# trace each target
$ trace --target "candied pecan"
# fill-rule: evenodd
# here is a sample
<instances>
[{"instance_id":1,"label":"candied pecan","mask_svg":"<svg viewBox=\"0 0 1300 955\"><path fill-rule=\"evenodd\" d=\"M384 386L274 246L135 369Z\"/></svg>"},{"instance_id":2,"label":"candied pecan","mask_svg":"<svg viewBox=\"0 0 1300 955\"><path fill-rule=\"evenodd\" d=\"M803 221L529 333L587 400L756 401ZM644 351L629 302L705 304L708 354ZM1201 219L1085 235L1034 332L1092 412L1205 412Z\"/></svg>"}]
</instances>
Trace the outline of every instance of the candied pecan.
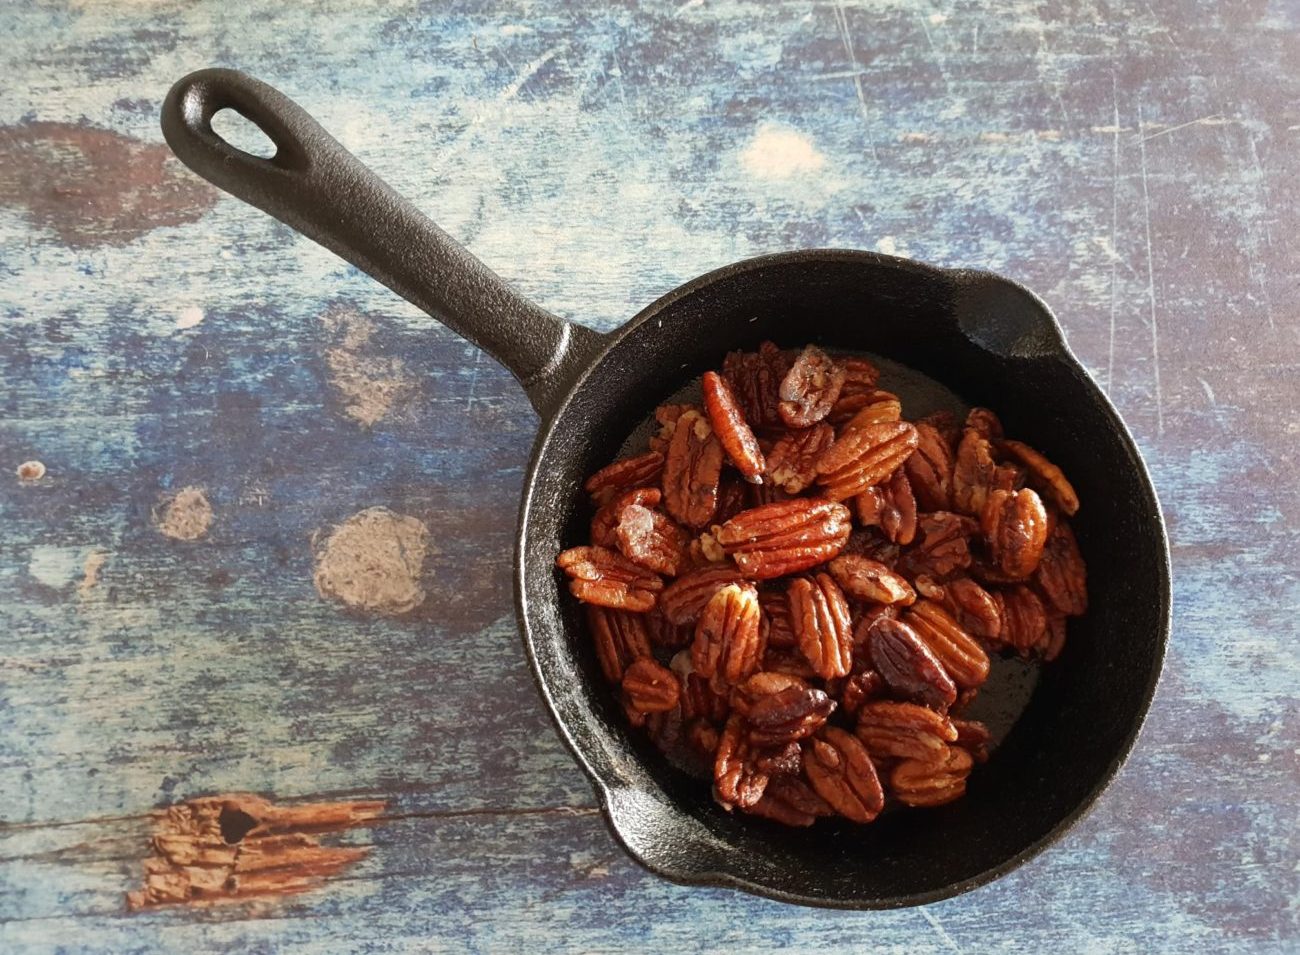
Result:
<instances>
[{"instance_id":1,"label":"candied pecan","mask_svg":"<svg viewBox=\"0 0 1300 955\"><path fill-rule=\"evenodd\" d=\"M866 527L879 526L889 540L900 545L910 544L914 539L918 523L917 503L912 491L910 482L903 469L899 468L883 484L867 488L852 499L859 523Z\"/></svg>"},{"instance_id":2,"label":"candied pecan","mask_svg":"<svg viewBox=\"0 0 1300 955\"><path fill-rule=\"evenodd\" d=\"M694 636L694 624L682 625L675 624L664 615L661 604L657 604L652 610L643 615L648 636L653 645L673 650L677 650L690 645Z\"/></svg>"},{"instance_id":3,"label":"candied pecan","mask_svg":"<svg viewBox=\"0 0 1300 955\"><path fill-rule=\"evenodd\" d=\"M705 527L713 518L717 508L723 456L723 449L704 415L694 409L682 414L675 429L665 460L663 472L663 502L670 516L691 528Z\"/></svg>"},{"instance_id":4,"label":"candied pecan","mask_svg":"<svg viewBox=\"0 0 1300 955\"><path fill-rule=\"evenodd\" d=\"M986 762L988 758L988 746L991 736L987 726L979 721L960 719L952 719L952 725L956 731L955 745L970 753L975 762L982 763Z\"/></svg>"},{"instance_id":5,"label":"candied pecan","mask_svg":"<svg viewBox=\"0 0 1300 955\"><path fill-rule=\"evenodd\" d=\"M1047 636L1042 646L1042 657L1045 662L1050 662L1056 659L1063 649L1067 634L1067 616L1061 613L1049 612L1047 619Z\"/></svg>"},{"instance_id":6,"label":"candied pecan","mask_svg":"<svg viewBox=\"0 0 1300 955\"><path fill-rule=\"evenodd\" d=\"M811 787L839 814L853 821L863 823L871 822L883 808L884 796L874 765L861 741L847 731L831 726L825 726L818 735L804 743L804 770Z\"/></svg>"},{"instance_id":7,"label":"candied pecan","mask_svg":"<svg viewBox=\"0 0 1300 955\"><path fill-rule=\"evenodd\" d=\"M991 441L1000 439L1003 434L1003 428L997 415L989 409L981 407L975 407L970 409L965 420L965 428L973 430L983 437Z\"/></svg>"},{"instance_id":8,"label":"candied pecan","mask_svg":"<svg viewBox=\"0 0 1300 955\"><path fill-rule=\"evenodd\" d=\"M666 454L672 438L677 422L686 411L693 410L693 406L688 404L665 404L659 406L655 409L654 416L659 426L657 433L649 439L648 444L651 450Z\"/></svg>"},{"instance_id":9,"label":"candied pecan","mask_svg":"<svg viewBox=\"0 0 1300 955\"><path fill-rule=\"evenodd\" d=\"M1060 469L1039 452L1024 443L1008 439L998 441L998 448L1023 463L1028 470L1032 484L1047 496L1068 516L1076 514L1079 508L1079 499L1073 487Z\"/></svg>"},{"instance_id":10,"label":"candied pecan","mask_svg":"<svg viewBox=\"0 0 1300 955\"><path fill-rule=\"evenodd\" d=\"M839 703L842 710L850 716L857 714L865 703L879 696L885 690L885 683L879 672L873 669L867 669L849 675L844 681L839 694Z\"/></svg>"},{"instance_id":11,"label":"candied pecan","mask_svg":"<svg viewBox=\"0 0 1300 955\"><path fill-rule=\"evenodd\" d=\"M950 455L954 454L956 447L961 435L961 431L953 413L946 409L941 409L918 419L917 424L926 424L936 429L948 447Z\"/></svg>"},{"instance_id":12,"label":"candied pecan","mask_svg":"<svg viewBox=\"0 0 1300 955\"><path fill-rule=\"evenodd\" d=\"M881 531L873 528L862 528L853 531L842 553L863 556L893 568L899 559L900 547L887 539Z\"/></svg>"},{"instance_id":13,"label":"candied pecan","mask_svg":"<svg viewBox=\"0 0 1300 955\"><path fill-rule=\"evenodd\" d=\"M642 657L634 662L624 671L622 686L628 704L635 710L642 713L661 713L677 708L681 689L677 678L670 670L649 657Z\"/></svg>"},{"instance_id":14,"label":"candied pecan","mask_svg":"<svg viewBox=\"0 0 1300 955\"><path fill-rule=\"evenodd\" d=\"M798 494L810 485L816 476L815 465L819 457L833 442L835 437L834 430L826 423L818 423L808 428L788 431L776 441L767 457L767 472L770 483L788 494Z\"/></svg>"},{"instance_id":15,"label":"candied pecan","mask_svg":"<svg viewBox=\"0 0 1300 955\"><path fill-rule=\"evenodd\" d=\"M1045 649L1050 640L1047 612L1041 600L1033 590L1023 585L1013 585L998 592L995 598L999 600L1003 625L1000 639L1026 657Z\"/></svg>"},{"instance_id":16,"label":"candied pecan","mask_svg":"<svg viewBox=\"0 0 1300 955\"><path fill-rule=\"evenodd\" d=\"M755 748L754 764L756 768L772 777L798 775L802 769L802 751L798 742L793 741L777 747ZM751 731L751 744L758 746Z\"/></svg>"},{"instance_id":17,"label":"candied pecan","mask_svg":"<svg viewBox=\"0 0 1300 955\"><path fill-rule=\"evenodd\" d=\"M838 501L848 499L885 480L902 464L916 447L916 429L906 422L899 421L876 424L844 432L817 460L818 483L824 486L824 494L829 500Z\"/></svg>"},{"instance_id":18,"label":"candied pecan","mask_svg":"<svg viewBox=\"0 0 1300 955\"><path fill-rule=\"evenodd\" d=\"M795 647L798 641L791 616L787 595L781 591L766 591L759 594L760 606L763 612L762 624L766 629L766 644L769 648L788 649Z\"/></svg>"},{"instance_id":19,"label":"candied pecan","mask_svg":"<svg viewBox=\"0 0 1300 955\"><path fill-rule=\"evenodd\" d=\"M816 679L818 675L801 651L794 649L781 649L769 648L765 654L763 662L763 670L771 672L785 674L805 679Z\"/></svg>"},{"instance_id":20,"label":"candied pecan","mask_svg":"<svg viewBox=\"0 0 1300 955\"><path fill-rule=\"evenodd\" d=\"M754 765L754 751L748 741L743 719L735 714L729 718L716 748L714 767L714 795L717 802L729 811L732 807L746 808L752 806L760 799L770 777Z\"/></svg>"},{"instance_id":21,"label":"candied pecan","mask_svg":"<svg viewBox=\"0 0 1300 955\"><path fill-rule=\"evenodd\" d=\"M754 428L766 428L782 425L782 420L778 408L780 400L779 391L790 365L790 358L771 342L763 342L757 352L731 352L724 358L723 375L731 386L749 424Z\"/></svg>"},{"instance_id":22,"label":"candied pecan","mask_svg":"<svg viewBox=\"0 0 1300 955\"><path fill-rule=\"evenodd\" d=\"M1035 571L1042 556L1048 533L1048 520L1046 511L1039 496L1031 489L1016 491L994 490L988 496L982 518L982 529L992 556L1006 575L1024 579Z\"/></svg>"},{"instance_id":23,"label":"candied pecan","mask_svg":"<svg viewBox=\"0 0 1300 955\"><path fill-rule=\"evenodd\" d=\"M677 626L694 625L703 609L718 590L727 585L741 583L743 578L736 568L729 566L706 567L689 571L676 579L665 588L659 598L659 607L668 621Z\"/></svg>"},{"instance_id":24,"label":"candied pecan","mask_svg":"<svg viewBox=\"0 0 1300 955\"><path fill-rule=\"evenodd\" d=\"M842 555L831 560L827 568L846 595L857 599L882 604L911 604L916 598L916 593L904 578L884 564L866 557L855 555Z\"/></svg>"},{"instance_id":25,"label":"candied pecan","mask_svg":"<svg viewBox=\"0 0 1300 955\"><path fill-rule=\"evenodd\" d=\"M709 721L702 719L695 719L687 724L685 734L687 742L698 755L712 762L719 744L720 735L716 727Z\"/></svg>"},{"instance_id":26,"label":"candied pecan","mask_svg":"<svg viewBox=\"0 0 1300 955\"><path fill-rule=\"evenodd\" d=\"M834 810L803 781L790 775L778 775L771 778L761 799L746 810L751 814L772 820L789 826L804 827L812 825L818 817L834 816Z\"/></svg>"},{"instance_id":27,"label":"candied pecan","mask_svg":"<svg viewBox=\"0 0 1300 955\"><path fill-rule=\"evenodd\" d=\"M752 675L742 683L732 688L729 699L732 710L741 716L748 717L753 706L762 699L789 689L802 690L809 688L809 684L801 677L779 672L762 670Z\"/></svg>"},{"instance_id":28,"label":"candied pecan","mask_svg":"<svg viewBox=\"0 0 1300 955\"><path fill-rule=\"evenodd\" d=\"M1026 470L1014 464L999 463L994 470L990 490L1016 491L1025 486L1027 474Z\"/></svg>"},{"instance_id":29,"label":"candied pecan","mask_svg":"<svg viewBox=\"0 0 1300 955\"><path fill-rule=\"evenodd\" d=\"M752 430L746 422L742 411L727 381L715 372L707 371L701 381L705 406L711 425L727 456L744 478L751 483L761 484L765 466L764 456Z\"/></svg>"},{"instance_id":30,"label":"candied pecan","mask_svg":"<svg viewBox=\"0 0 1300 955\"><path fill-rule=\"evenodd\" d=\"M759 668L764 652L759 624L760 612L756 592L752 584L728 584L714 594L700 615L692 648L692 660L695 672L714 681L717 689L742 682Z\"/></svg>"},{"instance_id":31,"label":"candied pecan","mask_svg":"<svg viewBox=\"0 0 1300 955\"><path fill-rule=\"evenodd\" d=\"M918 440L917 448L904 463L904 468L920 507L927 511L942 511L951 509L951 487L954 462L953 453L946 439L934 425L919 421L915 424Z\"/></svg>"},{"instance_id":32,"label":"candied pecan","mask_svg":"<svg viewBox=\"0 0 1300 955\"><path fill-rule=\"evenodd\" d=\"M792 364L780 384L778 412L785 424L791 427L808 427L824 419L838 398L844 383L846 374L825 352L813 345L807 345Z\"/></svg>"},{"instance_id":33,"label":"candied pecan","mask_svg":"<svg viewBox=\"0 0 1300 955\"><path fill-rule=\"evenodd\" d=\"M670 662L670 668L678 678L681 688L680 704L684 720L701 719L718 723L725 718L729 710L728 698L714 689L708 679L694 671L691 651L683 650L674 655Z\"/></svg>"},{"instance_id":34,"label":"candied pecan","mask_svg":"<svg viewBox=\"0 0 1300 955\"><path fill-rule=\"evenodd\" d=\"M941 588L942 593L934 598L941 601L948 612L964 630L976 637L994 641L999 635L1003 626L998 605L990 593L970 578L962 577L950 581Z\"/></svg>"},{"instance_id":35,"label":"candied pecan","mask_svg":"<svg viewBox=\"0 0 1300 955\"><path fill-rule=\"evenodd\" d=\"M1063 520L1056 520L1048 538L1035 577L1037 585L1055 608L1063 614L1075 616L1083 614L1087 607L1086 568L1072 530Z\"/></svg>"},{"instance_id":36,"label":"candied pecan","mask_svg":"<svg viewBox=\"0 0 1300 955\"><path fill-rule=\"evenodd\" d=\"M686 533L667 516L639 504L629 504L619 510L615 534L618 549L627 558L651 570L670 576L675 576L683 559L688 540Z\"/></svg>"},{"instance_id":37,"label":"candied pecan","mask_svg":"<svg viewBox=\"0 0 1300 955\"><path fill-rule=\"evenodd\" d=\"M584 484L585 490L600 504L604 504L615 495L627 489L656 483L664 465L664 455L654 450L642 455L618 460L591 475Z\"/></svg>"},{"instance_id":38,"label":"candied pecan","mask_svg":"<svg viewBox=\"0 0 1300 955\"><path fill-rule=\"evenodd\" d=\"M964 431L955 456L951 485L953 508L968 515L978 515L982 513L988 493L993 487L997 468L992 455L993 450L991 442L977 430L968 427Z\"/></svg>"},{"instance_id":39,"label":"candied pecan","mask_svg":"<svg viewBox=\"0 0 1300 955\"><path fill-rule=\"evenodd\" d=\"M714 536L747 578L768 579L794 573L827 561L838 554L847 540L850 530L850 514L843 505L813 498L798 498L743 511L718 529Z\"/></svg>"},{"instance_id":40,"label":"candied pecan","mask_svg":"<svg viewBox=\"0 0 1300 955\"><path fill-rule=\"evenodd\" d=\"M651 658L652 654L646 630L645 619L643 615L589 604L586 608L587 621L594 641L597 658L604 676L610 683L617 684L621 682L627 668L640 659Z\"/></svg>"},{"instance_id":41,"label":"candied pecan","mask_svg":"<svg viewBox=\"0 0 1300 955\"><path fill-rule=\"evenodd\" d=\"M880 672L886 683L895 693L937 708L945 708L955 702L957 694L956 685L937 658L909 625L899 620L880 616L873 621L868 631L870 657L875 667Z\"/></svg>"},{"instance_id":42,"label":"candied pecan","mask_svg":"<svg viewBox=\"0 0 1300 955\"><path fill-rule=\"evenodd\" d=\"M977 531L977 525L970 519L952 512L941 511L921 515L918 524L918 539L899 559L904 571L914 576L924 574L936 577L945 577L972 564L968 538Z\"/></svg>"},{"instance_id":43,"label":"candied pecan","mask_svg":"<svg viewBox=\"0 0 1300 955\"><path fill-rule=\"evenodd\" d=\"M865 358L857 357L838 357L836 362L843 371L845 376L844 383L841 394L855 394L869 392L875 389L880 373L874 364Z\"/></svg>"},{"instance_id":44,"label":"candied pecan","mask_svg":"<svg viewBox=\"0 0 1300 955\"><path fill-rule=\"evenodd\" d=\"M873 758L932 759L941 756L947 744L959 740L958 731L948 718L926 707L911 703L880 700L864 704L859 710L856 734Z\"/></svg>"},{"instance_id":45,"label":"candied pecan","mask_svg":"<svg viewBox=\"0 0 1300 955\"><path fill-rule=\"evenodd\" d=\"M865 427L872 424L896 422L902 418L901 400L895 395L885 390L876 390L862 396L863 400L854 415L845 422L842 427L844 431Z\"/></svg>"},{"instance_id":46,"label":"candied pecan","mask_svg":"<svg viewBox=\"0 0 1300 955\"><path fill-rule=\"evenodd\" d=\"M909 624L943 666L959 688L963 689L980 686L988 678L990 663L987 654L974 638L964 630L940 604L928 599L918 601L902 615L902 619Z\"/></svg>"},{"instance_id":47,"label":"candied pecan","mask_svg":"<svg viewBox=\"0 0 1300 955\"><path fill-rule=\"evenodd\" d=\"M787 591L792 620L801 650L815 671L825 679L847 675L851 667L852 645L852 622L849 608L841 590L830 575L823 573L813 579L797 578L791 582Z\"/></svg>"},{"instance_id":48,"label":"candied pecan","mask_svg":"<svg viewBox=\"0 0 1300 955\"><path fill-rule=\"evenodd\" d=\"M719 486L718 502L714 520L718 523L724 523L749 506L747 488L757 487L737 478L731 474L724 473Z\"/></svg>"},{"instance_id":49,"label":"candied pecan","mask_svg":"<svg viewBox=\"0 0 1300 955\"><path fill-rule=\"evenodd\" d=\"M749 707L747 718L750 725L750 740L753 745L761 747L779 747L812 735L836 708L836 703L821 689L792 686L759 699Z\"/></svg>"},{"instance_id":50,"label":"candied pecan","mask_svg":"<svg viewBox=\"0 0 1300 955\"><path fill-rule=\"evenodd\" d=\"M624 507L635 504L648 508L656 508L661 500L661 490L653 487L642 487L619 493L598 509L592 520L590 530L590 542L594 545L614 549L618 546L615 531L619 518L619 511Z\"/></svg>"},{"instance_id":51,"label":"candied pecan","mask_svg":"<svg viewBox=\"0 0 1300 955\"><path fill-rule=\"evenodd\" d=\"M964 749L948 746L939 758L922 760L908 759L895 766L890 776L890 784L893 794L906 805L918 807L938 806L960 798L965 792L966 782L973 765L972 755Z\"/></svg>"},{"instance_id":52,"label":"candied pecan","mask_svg":"<svg viewBox=\"0 0 1300 955\"><path fill-rule=\"evenodd\" d=\"M654 606L657 594L663 589L663 582L659 576L630 561L615 551L600 547L581 546L568 549L557 557L556 563L570 578L570 592L582 602L618 609L643 612Z\"/></svg>"},{"instance_id":53,"label":"candied pecan","mask_svg":"<svg viewBox=\"0 0 1300 955\"><path fill-rule=\"evenodd\" d=\"M746 499L746 507L755 508L779 502L790 500L793 496L771 482L765 482L759 485L745 483Z\"/></svg>"}]
</instances>

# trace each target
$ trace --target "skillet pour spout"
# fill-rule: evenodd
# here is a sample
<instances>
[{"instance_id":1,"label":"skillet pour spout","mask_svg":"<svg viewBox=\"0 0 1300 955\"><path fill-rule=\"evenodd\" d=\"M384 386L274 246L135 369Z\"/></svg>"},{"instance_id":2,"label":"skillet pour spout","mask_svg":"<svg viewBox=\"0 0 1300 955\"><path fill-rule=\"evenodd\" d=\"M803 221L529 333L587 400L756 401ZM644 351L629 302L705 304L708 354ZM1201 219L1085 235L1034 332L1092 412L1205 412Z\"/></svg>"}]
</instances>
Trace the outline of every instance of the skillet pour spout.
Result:
<instances>
[{"instance_id":1,"label":"skillet pour spout","mask_svg":"<svg viewBox=\"0 0 1300 955\"><path fill-rule=\"evenodd\" d=\"M538 687L564 740L592 780L614 833L633 857L652 870L678 882L728 886L791 902L846 908L888 908L937 900L975 887L1010 870L1058 838L1083 814L1115 776L1135 741L1159 677L1170 624L1169 560L1163 518L1144 464L1119 415L1069 350L1047 305L1020 285L987 272L944 269L863 251L815 250L782 253L732 264L672 290L608 336L565 322L519 295L365 167L286 96L243 73L212 69L191 74L175 84L162 107L163 134L179 158L201 176L324 245L500 360L519 379L542 420L523 490L515 558L515 598L519 626ZM901 370L885 386L899 394L910 417L959 401L995 409L1010 431L1038 448L1069 474L1084 505L1072 523L1089 570L1090 612L1074 621L1061 659L1043 671L1023 713L959 802L932 810L886 813L868 827L824 822L800 831L726 812L712 801L708 785L669 765L654 747L625 726L617 701L604 685L579 612L553 566L557 552L584 541L591 513L579 490L585 477L610 461L652 408L737 348L752 348L766 338L788 347L814 341L827 349L871 353ZM277 149L271 158L253 157L219 138L210 121L222 109L233 109L262 129Z\"/></svg>"}]
</instances>

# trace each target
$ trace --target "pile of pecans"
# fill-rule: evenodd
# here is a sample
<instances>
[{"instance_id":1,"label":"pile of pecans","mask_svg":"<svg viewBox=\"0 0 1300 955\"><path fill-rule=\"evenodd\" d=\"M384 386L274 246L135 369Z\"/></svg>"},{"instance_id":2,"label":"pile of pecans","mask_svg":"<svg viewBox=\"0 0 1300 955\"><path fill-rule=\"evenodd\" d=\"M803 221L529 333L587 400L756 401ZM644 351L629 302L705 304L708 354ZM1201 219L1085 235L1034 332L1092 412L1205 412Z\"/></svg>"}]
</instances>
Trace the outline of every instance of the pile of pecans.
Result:
<instances>
[{"instance_id":1,"label":"pile of pecans","mask_svg":"<svg viewBox=\"0 0 1300 955\"><path fill-rule=\"evenodd\" d=\"M973 765L986 759L989 734L983 723L959 718L988 676L991 652L1049 661L1062 651L1066 619L1087 609L1085 566L1067 520L1080 503L1061 470L1024 443L1005 438L994 412L973 408L960 427L948 412L905 422L898 396L877 388L878 370L862 357L831 357L813 345L791 354L766 341L757 352L734 352L701 379L702 405L664 405L655 410L660 429L645 454L616 460L584 484L596 508L588 545L567 549L556 559L586 611L602 673L620 692L626 715L667 753L690 753L712 767L715 799L722 805L799 827L835 814L860 823L872 822L890 799L908 806L939 806L962 796Z\"/></svg>"}]
</instances>

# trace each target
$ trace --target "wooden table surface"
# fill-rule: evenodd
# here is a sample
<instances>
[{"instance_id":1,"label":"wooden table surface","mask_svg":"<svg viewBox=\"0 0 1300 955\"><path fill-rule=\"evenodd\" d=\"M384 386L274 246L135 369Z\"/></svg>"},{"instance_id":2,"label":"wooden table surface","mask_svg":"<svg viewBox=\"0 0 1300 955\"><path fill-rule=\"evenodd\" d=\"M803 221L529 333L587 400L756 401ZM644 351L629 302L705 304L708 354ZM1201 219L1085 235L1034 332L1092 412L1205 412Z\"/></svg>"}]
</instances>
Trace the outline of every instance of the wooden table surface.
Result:
<instances>
[{"instance_id":1,"label":"wooden table surface","mask_svg":"<svg viewBox=\"0 0 1300 955\"><path fill-rule=\"evenodd\" d=\"M1057 2L721 0L564 5L528 2L70 0L5 5L0 16L0 942L3 952L82 951L1011 951L1291 951L1300 945L1298 643L1300 280L1300 8L1294 0ZM189 175L162 146L157 111L170 81L205 64L239 67L279 85L475 253L556 313L607 330L685 279L740 257L795 247L848 246L998 270L1030 285L1058 311L1076 353L1121 409L1151 465L1171 529L1176 605L1171 654L1134 757L1093 811L1055 848L998 882L940 905L883 913L809 911L727 891L673 886L641 870L617 847L536 695L513 621L509 564L520 479L537 419L504 369L321 249ZM239 843L242 812L264 824ZM44 476L19 478L23 462L42 462Z\"/></svg>"}]
</instances>

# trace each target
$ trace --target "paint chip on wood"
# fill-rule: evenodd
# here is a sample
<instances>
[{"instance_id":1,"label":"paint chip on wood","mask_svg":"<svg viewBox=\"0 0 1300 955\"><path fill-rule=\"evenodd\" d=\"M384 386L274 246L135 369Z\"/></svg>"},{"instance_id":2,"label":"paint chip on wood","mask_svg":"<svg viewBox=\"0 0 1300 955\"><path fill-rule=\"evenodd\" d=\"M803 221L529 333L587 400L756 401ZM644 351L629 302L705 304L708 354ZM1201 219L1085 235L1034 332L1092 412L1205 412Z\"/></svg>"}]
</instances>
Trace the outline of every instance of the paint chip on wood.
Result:
<instances>
[{"instance_id":1,"label":"paint chip on wood","mask_svg":"<svg viewBox=\"0 0 1300 955\"><path fill-rule=\"evenodd\" d=\"M37 460L33 460L24 462L17 467L16 474L19 480L26 483L34 483L40 480L46 474L46 468L44 464Z\"/></svg>"},{"instance_id":2,"label":"paint chip on wood","mask_svg":"<svg viewBox=\"0 0 1300 955\"><path fill-rule=\"evenodd\" d=\"M197 326L203 322L205 316L203 311L199 307L190 305L182 308L176 313L175 330L186 330Z\"/></svg>"},{"instance_id":3,"label":"paint chip on wood","mask_svg":"<svg viewBox=\"0 0 1300 955\"><path fill-rule=\"evenodd\" d=\"M100 572L107 561L108 555L105 551L93 550L86 556L83 566L82 578L77 588L78 594L83 597L88 596L98 584Z\"/></svg>"},{"instance_id":4,"label":"paint chip on wood","mask_svg":"<svg viewBox=\"0 0 1300 955\"><path fill-rule=\"evenodd\" d=\"M127 907L132 911L167 905L185 904L203 906L257 899L274 899L313 890L367 856L369 848L323 846L320 836L355 828L379 817L386 807L382 801L315 803L282 807L252 794L228 794L190 800L155 813L150 855L144 861L144 887L127 894Z\"/></svg>"},{"instance_id":5,"label":"paint chip on wood","mask_svg":"<svg viewBox=\"0 0 1300 955\"><path fill-rule=\"evenodd\" d=\"M202 488L189 485L162 502L155 511L155 520L159 531L166 536L178 540L190 541L204 537L213 522L213 510Z\"/></svg>"},{"instance_id":6,"label":"paint chip on wood","mask_svg":"<svg viewBox=\"0 0 1300 955\"><path fill-rule=\"evenodd\" d=\"M318 591L325 598L339 601L352 609L389 616L411 612L425 600L425 592L422 581L423 566L430 549L430 534L424 523L414 517L398 514L384 507L371 507L357 513L329 532L318 531L312 540L316 563L314 581Z\"/></svg>"},{"instance_id":7,"label":"paint chip on wood","mask_svg":"<svg viewBox=\"0 0 1300 955\"><path fill-rule=\"evenodd\" d=\"M825 166L825 157L816 148L811 138L802 132L786 127L764 122L758 128L751 142L741 153L740 160L744 169L757 179L788 179L798 175L814 172Z\"/></svg>"},{"instance_id":8,"label":"paint chip on wood","mask_svg":"<svg viewBox=\"0 0 1300 955\"><path fill-rule=\"evenodd\" d=\"M414 395L416 386L406 373L405 363L398 357L383 354L370 341L376 329L374 321L356 309L345 306L333 306L321 316L321 323L334 343L324 353L329 382L339 401L346 416L367 427L372 426Z\"/></svg>"}]
</instances>

